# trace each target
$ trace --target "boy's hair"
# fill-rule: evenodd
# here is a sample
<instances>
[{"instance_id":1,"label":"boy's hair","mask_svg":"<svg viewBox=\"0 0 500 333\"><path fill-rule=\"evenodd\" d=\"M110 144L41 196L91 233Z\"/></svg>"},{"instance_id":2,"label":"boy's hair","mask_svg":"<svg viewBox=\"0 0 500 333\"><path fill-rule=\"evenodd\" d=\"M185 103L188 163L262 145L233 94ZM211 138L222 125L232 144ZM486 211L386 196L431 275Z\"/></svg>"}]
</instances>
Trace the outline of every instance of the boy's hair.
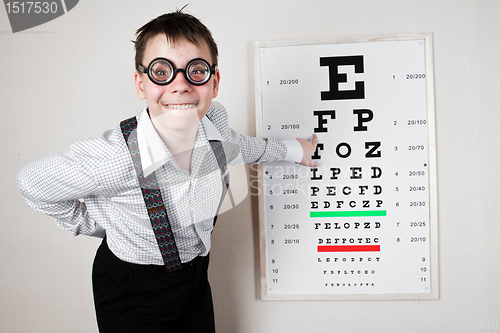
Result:
<instances>
[{"instance_id":1,"label":"boy's hair","mask_svg":"<svg viewBox=\"0 0 500 333\"><path fill-rule=\"evenodd\" d=\"M206 26L193 16L189 14L181 13L182 9L174 12L162 15L152 20L137 30L136 34L135 49L136 53L135 58L135 69L140 72L139 65L147 66L149 64L140 64L143 60L144 54L149 41L153 38L160 34L164 34L170 43L174 43L184 39L199 47L204 40L207 44L211 54L213 65L217 66L218 62L218 49L211 33Z\"/></svg>"}]
</instances>

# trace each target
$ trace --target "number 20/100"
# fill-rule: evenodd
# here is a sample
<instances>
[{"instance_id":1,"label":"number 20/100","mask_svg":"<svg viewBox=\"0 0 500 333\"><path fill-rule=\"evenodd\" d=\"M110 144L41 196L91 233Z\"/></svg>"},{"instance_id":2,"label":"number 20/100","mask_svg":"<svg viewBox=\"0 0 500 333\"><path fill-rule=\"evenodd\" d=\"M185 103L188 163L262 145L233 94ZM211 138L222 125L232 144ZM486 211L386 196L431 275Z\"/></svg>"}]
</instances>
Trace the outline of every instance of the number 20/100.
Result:
<instances>
[{"instance_id":1,"label":"number 20/100","mask_svg":"<svg viewBox=\"0 0 500 333\"><path fill-rule=\"evenodd\" d=\"M41 14L41 13L45 14L52 13L52 14L57 13L58 7L57 2L8 2L5 4L8 14L27 14L32 12L36 14Z\"/></svg>"}]
</instances>

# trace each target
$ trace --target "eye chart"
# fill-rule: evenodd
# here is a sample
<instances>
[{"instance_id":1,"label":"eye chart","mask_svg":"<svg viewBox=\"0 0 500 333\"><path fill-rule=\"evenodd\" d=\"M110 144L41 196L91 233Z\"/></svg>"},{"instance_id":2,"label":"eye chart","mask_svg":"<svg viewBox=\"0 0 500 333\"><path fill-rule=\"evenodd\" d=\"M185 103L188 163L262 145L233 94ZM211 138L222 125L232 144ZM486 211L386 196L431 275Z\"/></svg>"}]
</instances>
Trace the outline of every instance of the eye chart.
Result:
<instances>
[{"instance_id":1,"label":"eye chart","mask_svg":"<svg viewBox=\"0 0 500 333\"><path fill-rule=\"evenodd\" d=\"M314 132L318 138L318 147L312 158L319 166L311 168L288 162L264 163L259 170L259 192L262 299L346 299L353 300L376 299L438 299L437 206L432 42L432 34L410 34L412 35L378 36L310 42L258 42L255 47L257 124L259 136L280 139L311 138Z\"/></svg>"}]
</instances>

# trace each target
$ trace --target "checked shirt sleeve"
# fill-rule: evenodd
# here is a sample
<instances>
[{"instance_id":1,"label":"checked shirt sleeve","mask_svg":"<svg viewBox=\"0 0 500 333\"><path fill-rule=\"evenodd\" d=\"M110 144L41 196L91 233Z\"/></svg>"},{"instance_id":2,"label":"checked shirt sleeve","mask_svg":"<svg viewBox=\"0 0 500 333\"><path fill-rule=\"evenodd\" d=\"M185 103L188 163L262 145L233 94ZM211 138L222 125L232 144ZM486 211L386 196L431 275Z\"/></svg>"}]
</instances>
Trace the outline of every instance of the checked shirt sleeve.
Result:
<instances>
[{"instance_id":1,"label":"checked shirt sleeve","mask_svg":"<svg viewBox=\"0 0 500 333\"><path fill-rule=\"evenodd\" d=\"M237 133L229 127L227 113L224 107L219 102L214 102L211 106L207 114L207 116L214 124L217 127L224 139L234 144L239 148L240 158L235 160L231 164L238 164L238 160L242 160L241 163L253 164L263 162L268 162L282 160L287 157L287 149L292 145L290 145L278 140L270 138L264 139L243 135ZM301 154L301 149L299 145L299 154Z\"/></svg>"},{"instance_id":2,"label":"checked shirt sleeve","mask_svg":"<svg viewBox=\"0 0 500 333\"><path fill-rule=\"evenodd\" d=\"M65 153L49 155L24 167L17 176L17 182L18 188L29 206L35 210L53 217L59 227L76 235L80 234L98 236L103 231L89 215L85 204L81 199L99 195L99 190L90 173L83 165L82 159L90 158L84 152L84 144L77 143L72 146L71 150Z\"/></svg>"},{"instance_id":3,"label":"checked shirt sleeve","mask_svg":"<svg viewBox=\"0 0 500 333\"><path fill-rule=\"evenodd\" d=\"M244 135L238 134L235 131L231 129L232 135L232 142L235 142L240 147L242 156L245 163L254 164L262 162L266 162L282 160L284 159L287 151L286 145L280 141L271 138L261 139Z\"/></svg>"}]
</instances>

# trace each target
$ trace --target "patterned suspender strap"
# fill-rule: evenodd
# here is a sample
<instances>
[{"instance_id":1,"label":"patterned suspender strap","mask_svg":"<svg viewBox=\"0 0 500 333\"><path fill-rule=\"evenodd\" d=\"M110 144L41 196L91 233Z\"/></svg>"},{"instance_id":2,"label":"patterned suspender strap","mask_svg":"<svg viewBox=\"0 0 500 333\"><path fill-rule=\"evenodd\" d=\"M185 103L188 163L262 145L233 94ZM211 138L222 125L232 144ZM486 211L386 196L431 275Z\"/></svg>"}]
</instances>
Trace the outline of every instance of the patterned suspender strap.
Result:
<instances>
[{"instance_id":1,"label":"patterned suspender strap","mask_svg":"<svg viewBox=\"0 0 500 333\"><path fill-rule=\"evenodd\" d=\"M227 170L227 163L225 153L221 142L216 140L210 140L209 142L211 146L218 163L221 173L223 180L224 185L223 186L223 191L216 215L218 214L223 202L229 187L229 174ZM214 219L214 226L216 221L217 216Z\"/></svg>"},{"instance_id":2,"label":"patterned suspender strap","mask_svg":"<svg viewBox=\"0 0 500 333\"><path fill-rule=\"evenodd\" d=\"M154 172L144 179L136 132L137 124L136 117L132 118L125 120L120 123L121 130L133 161L134 168L138 178L150 221L155 234L156 238L166 269L170 272L180 269L182 265L175 241L168 218L156 177Z\"/></svg>"}]
</instances>

